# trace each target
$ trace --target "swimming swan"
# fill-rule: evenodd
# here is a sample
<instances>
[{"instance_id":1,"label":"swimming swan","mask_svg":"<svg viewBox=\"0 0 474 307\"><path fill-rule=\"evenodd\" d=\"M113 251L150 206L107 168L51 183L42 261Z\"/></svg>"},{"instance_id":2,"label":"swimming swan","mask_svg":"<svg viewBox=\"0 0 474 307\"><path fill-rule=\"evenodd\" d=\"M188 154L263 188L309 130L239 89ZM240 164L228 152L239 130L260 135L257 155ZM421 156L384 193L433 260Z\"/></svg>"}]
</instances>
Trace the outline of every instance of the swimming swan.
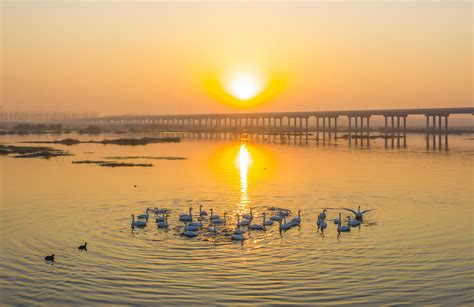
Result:
<instances>
[{"instance_id":1,"label":"swimming swan","mask_svg":"<svg viewBox=\"0 0 474 307\"><path fill-rule=\"evenodd\" d=\"M199 212L200 216L207 216L207 212L204 210L202 210L203 206L204 205L200 205L199 207L200 211Z\"/></svg>"},{"instance_id":2,"label":"swimming swan","mask_svg":"<svg viewBox=\"0 0 474 307\"><path fill-rule=\"evenodd\" d=\"M262 224L253 224L248 227L252 230L264 230L265 228L265 214L263 214L263 217Z\"/></svg>"},{"instance_id":3,"label":"swimming swan","mask_svg":"<svg viewBox=\"0 0 474 307\"><path fill-rule=\"evenodd\" d=\"M351 226L343 225L342 224L341 213L339 213L339 219L341 222L338 226L337 229L338 233L343 232L350 232L351 228L349 227Z\"/></svg>"},{"instance_id":4,"label":"swimming swan","mask_svg":"<svg viewBox=\"0 0 474 307\"><path fill-rule=\"evenodd\" d=\"M254 218L253 217L252 207L250 207L250 213L248 214L244 214L243 217L248 220L250 221Z\"/></svg>"},{"instance_id":5,"label":"swimming swan","mask_svg":"<svg viewBox=\"0 0 474 307\"><path fill-rule=\"evenodd\" d=\"M301 221L301 210L298 210L298 217L293 218L290 222L291 223L295 226L300 225Z\"/></svg>"},{"instance_id":6,"label":"swimming swan","mask_svg":"<svg viewBox=\"0 0 474 307\"><path fill-rule=\"evenodd\" d=\"M200 214L199 219L199 221L193 222L191 221L189 224L189 226L195 226L199 228L202 226L201 220L202 222L202 217Z\"/></svg>"},{"instance_id":7,"label":"swimming swan","mask_svg":"<svg viewBox=\"0 0 474 307\"><path fill-rule=\"evenodd\" d=\"M179 216L179 220L185 222L193 221L192 220L192 207L189 207L189 213L187 214L180 214Z\"/></svg>"},{"instance_id":8,"label":"swimming swan","mask_svg":"<svg viewBox=\"0 0 474 307\"><path fill-rule=\"evenodd\" d=\"M291 228L292 227L291 223L287 223L286 221L286 217L283 218L283 223L280 219L279 223L280 227L279 225L280 230L287 230Z\"/></svg>"},{"instance_id":9,"label":"swimming swan","mask_svg":"<svg viewBox=\"0 0 474 307\"><path fill-rule=\"evenodd\" d=\"M319 219L317 225L318 225L318 229L324 230L323 229L327 228L327 224L325 220L323 219Z\"/></svg>"},{"instance_id":10,"label":"swimming swan","mask_svg":"<svg viewBox=\"0 0 474 307\"><path fill-rule=\"evenodd\" d=\"M239 223L240 225L240 215L238 215L237 226L238 227L234 230L234 234L242 235L242 234L246 232L242 229L241 230Z\"/></svg>"},{"instance_id":11,"label":"swimming swan","mask_svg":"<svg viewBox=\"0 0 474 307\"><path fill-rule=\"evenodd\" d=\"M244 219L238 222L238 226L248 226L250 224L250 220L246 219L245 217Z\"/></svg>"},{"instance_id":12,"label":"swimming swan","mask_svg":"<svg viewBox=\"0 0 474 307\"><path fill-rule=\"evenodd\" d=\"M266 214L264 211L263 216L263 225L268 226L273 225L273 220L266 220Z\"/></svg>"},{"instance_id":13,"label":"swimming swan","mask_svg":"<svg viewBox=\"0 0 474 307\"><path fill-rule=\"evenodd\" d=\"M352 227L356 227L360 226L361 222L358 220L351 220L350 216L348 216L348 226Z\"/></svg>"},{"instance_id":14,"label":"swimming swan","mask_svg":"<svg viewBox=\"0 0 474 307\"><path fill-rule=\"evenodd\" d=\"M168 217L166 214L164 221L158 222L157 225L158 228L167 228L168 226Z\"/></svg>"},{"instance_id":15,"label":"swimming swan","mask_svg":"<svg viewBox=\"0 0 474 307\"><path fill-rule=\"evenodd\" d=\"M242 241L244 240L243 231L242 232L239 225L238 227L231 236L231 239L237 241ZM240 220L240 216L238 216L238 220L237 225L239 224Z\"/></svg>"},{"instance_id":16,"label":"swimming swan","mask_svg":"<svg viewBox=\"0 0 474 307\"><path fill-rule=\"evenodd\" d=\"M215 214L213 214L213 209L212 208L210 209L211 213L210 218L211 220L216 219L220 218L219 217L219 215Z\"/></svg>"},{"instance_id":17,"label":"swimming swan","mask_svg":"<svg viewBox=\"0 0 474 307\"><path fill-rule=\"evenodd\" d=\"M162 216L155 217L157 218L155 219L157 223L162 222L166 221L165 220L165 215L163 212Z\"/></svg>"},{"instance_id":18,"label":"swimming swan","mask_svg":"<svg viewBox=\"0 0 474 307\"><path fill-rule=\"evenodd\" d=\"M324 209L319 215L319 219L325 220L326 219L326 215L327 209Z\"/></svg>"},{"instance_id":19,"label":"swimming swan","mask_svg":"<svg viewBox=\"0 0 474 307\"><path fill-rule=\"evenodd\" d=\"M184 229L184 232L181 234L187 237L194 237L198 235L198 232L193 230L188 229L188 225L186 225Z\"/></svg>"},{"instance_id":20,"label":"swimming swan","mask_svg":"<svg viewBox=\"0 0 474 307\"><path fill-rule=\"evenodd\" d=\"M149 215L148 212L150 211L147 207L146 212L146 213L138 215L138 217L137 215L138 219L144 219L148 220Z\"/></svg>"},{"instance_id":21,"label":"swimming swan","mask_svg":"<svg viewBox=\"0 0 474 307\"><path fill-rule=\"evenodd\" d=\"M132 213L131 218L132 216L131 226L132 228L137 227L144 227L148 224L147 223L146 221L139 220L135 221L135 217Z\"/></svg>"},{"instance_id":22,"label":"swimming swan","mask_svg":"<svg viewBox=\"0 0 474 307\"><path fill-rule=\"evenodd\" d=\"M355 218L358 220L362 220L363 218L363 214L364 214L370 211L374 210L375 209L371 209L365 210L361 212L360 210L360 206L358 206L358 210L356 211L352 209L347 208L343 208L343 209L351 212L355 214Z\"/></svg>"},{"instance_id":23,"label":"swimming swan","mask_svg":"<svg viewBox=\"0 0 474 307\"><path fill-rule=\"evenodd\" d=\"M214 224L226 224L226 217L227 213L224 213L224 218L211 219L211 223Z\"/></svg>"},{"instance_id":24,"label":"swimming swan","mask_svg":"<svg viewBox=\"0 0 474 307\"><path fill-rule=\"evenodd\" d=\"M167 208L163 208L161 209L155 208L154 212L156 213L154 214L164 214L169 213L169 210Z\"/></svg>"}]
</instances>

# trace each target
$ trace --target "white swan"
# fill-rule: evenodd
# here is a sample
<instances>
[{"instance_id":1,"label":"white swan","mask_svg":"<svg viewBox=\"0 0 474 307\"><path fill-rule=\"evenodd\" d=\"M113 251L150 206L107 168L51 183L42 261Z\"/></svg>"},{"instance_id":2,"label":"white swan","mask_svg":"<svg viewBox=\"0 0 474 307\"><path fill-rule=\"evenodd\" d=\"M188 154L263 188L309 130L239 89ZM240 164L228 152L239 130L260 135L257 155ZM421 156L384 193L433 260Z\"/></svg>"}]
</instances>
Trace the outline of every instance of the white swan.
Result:
<instances>
[{"instance_id":1,"label":"white swan","mask_svg":"<svg viewBox=\"0 0 474 307\"><path fill-rule=\"evenodd\" d=\"M200 228L202 225L202 216L199 216L199 220L195 222L191 221L188 225L189 226L194 226Z\"/></svg>"},{"instance_id":2,"label":"white swan","mask_svg":"<svg viewBox=\"0 0 474 307\"><path fill-rule=\"evenodd\" d=\"M224 213L224 217L223 218L211 219L210 223L211 222L213 224L226 224L226 217L227 213Z\"/></svg>"},{"instance_id":3,"label":"white swan","mask_svg":"<svg viewBox=\"0 0 474 307\"><path fill-rule=\"evenodd\" d=\"M168 226L168 218L166 214L164 221L158 222L157 224L158 228L167 228Z\"/></svg>"},{"instance_id":4,"label":"white swan","mask_svg":"<svg viewBox=\"0 0 474 307\"><path fill-rule=\"evenodd\" d=\"M250 211L249 214L244 214L243 217L248 220L250 221L254 218L253 217L252 207L250 207Z\"/></svg>"},{"instance_id":5,"label":"white swan","mask_svg":"<svg viewBox=\"0 0 474 307\"><path fill-rule=\"evenodd\" d=\"M287 223L286 221L286 217L283 218L283 223L280 219L279 224L281 225L279 226L280 230L287 230L291 228L292 227L291 223Z\"/></svg>"},{"instance_id":6,"label":"white swan","mask_svg":"<svg viewBox=\"0 0 474 307\"><path fill-rule=\"evenodd\" d=\"M188 229L188 226L187 223L182 234L183 235L187 237L194 237L198 235L198 232L197 231Z\"/></svg>"},{"instance_id":7,"label":"white swan","mask_svg":"<svg viewBox=\"0 0 474 307\"><path fill-rule=\"evenodd\" d=\"M327 209L324 209L319 215L319 219L325 220L326 219L326 215Z\"/></svg>"},{"instance_id":8,"label":"white swan","mask_svg":"<svg viewBox=\"0 0 474 307\"><path fill-rule=\"evenodd\" d=\"M318 224L318 229L324 230L323 229L327 228L327 224L325 220L323 219L319 219L318 221L320 222L316 224Z\"/></svg>"},{"instance_id":9,"label":"white swan","mask_svg":"<svg viewBox=\"0 0 474 307\"><path fill-rule=\"evenodd\" d=\"M148 224L147 223L146 221L139 220L135 221L135 217L132 213L131 218L132 216L131 226L132 228L137 227L144 227Z\"/></svg>"},{"instance_id":10,"label":"white swan","mask_svg":"<svg viewBox=\"0 0 474 307\"><path fill-rule=\"evenodd\" d=\"M149 213L149 209L147 207L146 212L147 213L141 214L140 214L136 217L139 219L144 219L148 220L149 216L148 211Z\"/></svg>"},{"instance_id":11,"label":"white swan","mask_svg":"<svg viewBox=\"0 0 474 307\"><path fill-rule=\"evenodd\" d=\"M237 241L242 241L246 239L244 237L243 234L239 234L235 233L231 235L231 239Z\"/></svg>"},{"instance_id":12,"label":"white swan","mask_svg":"<svg viewBox=\"0 0 474 307\"><path fill-rule=\"evenodd\" d=\"M350 226L344 225L342 225L342 223L341 213L339 213L339 219L341 222L338 226L337 229L338 233L343 232L350 232L351 229Z\"/></svg>"},{"instance_id":13,"label":"white swan","mask_svg":"<svg viewBox=\"0 0 474 307\"><path fill-rule=\"evenodd\" d=\"M274 221L278 221L278 222L282 220L282 216L278 214L276 215L274 215L270 217L270 220Z\"/></svg>"},{"instance_id":14,"label":"white swan","mask_svg":"<svg viewBox=\"0 0 474 307\"><path fill-rule=\"evenodd\" d=\"M157 216L155 220L157 223L162 222L166 221L165 220L165 215L164 212L161 216Z\"/></svg>"},{"instance_id":15,"label":"white swan","mask_svg":"<svg viewBox=\"0 0 474 307\"><path fill-rule=\"evenodd\" d=\"M238 226L248 226L250 224L250 220L246 219L245 217L244 219L238 222Z\"/></svg>"},{"instance_id":16,"label":"white swan","mask_svg":"<svg viewBox=\"0 0 474 307\"><path fill-rule=\"evenodd\" d=\"M189 207L189 213L187 214L180 214L179 219L180 221L189 222L187 221L192 221L192 207Z\"/></svg>"},{"instance_id":17,"label":"white swan","mask_svg":"<svg viewBox=\"0 0 474 307\"><path fill-rule=\"evenodd\" d=\"M263 223L266 227L267 226L273 225L273 220L266 220L266 214L264 211L263 216Z\"/></svg>"},{"instance_id":18,"label":"white swan","mask_svg":"<svg viewBox=\"0 0 474 307\"><path fill-rule=\"evenodd\" d=\"M239 234L241 235L246 232L242 229L241 230L239 223L240 225L240 215L238 215L237 226L238 227L234 230L234 234Z\"/></svg>"},{"instance_id":19,"label":"white swan","mask_svg":"<svg viewBox=\"0 0 474 307\"><path fill-rule=\"evenodd\" d=\"M265 228L265 214L263 214L263 217L262 224L252 224L248 227L252 230L264 230Z\"/></svg>"},{"instance_id":20,"label":"white swan","mask_svg":"<svg viewBox=\"0 0 474 307\"><path fill-rule=\"evenodd\" d=\"M207 212L204 210L202 210L203 206L204 205L200 205L199 208L200 209L199 214L201 216L207 216Z\"/></svg>"},{"instance_id":21,"label":"white swan","mask_svg":"<svg viewBox=\"0 0 474 307\"><path fill-rule=\"evenodd\" d=\"M154 213L157 214L165 214L169 213L169 210L166 208L158 209L160 208L154 208Z\"/></svg>"},{"instance_id":22,"label":"white swan","mask_svg":"<svg viewBox=\"0 0 474 307\"><path fill-rule=\"evenodd\" d=\"M239 225L238 227L231 236L231 239L234 240L238 241L242 241L244 240L243 231L242 232ZM240 216L238 216L238 221L237 225L239 224L240 220Z\"/></svg>"},{"instance_id":23,"label":"white swan","mask_svg":"<svg viewBox=\"0 0 474 307\"><path fill-rule=\"evenodd\" d=\"M352 227L356 227L360 226L361 222L358 220L353 220L349 217L351 216L348 216L348 226Z\"/></svg>"},{"instance_id":24,"label":"white swan","mask_svg":"<svg viewBox=\"0 0 474 307\"><path fill-rule=\"evenodd\" d=\"M351 212L355 214L355 218L358 220L362 220L363 218L363 214L364 214L370 211L374 210L375 209L371 209L365 210L361 212L360 210L360 206L358 206L358 210L356 211L352 209L347 208L343 208L343 209Z\"/></svg>"},{"instance_id":25,"label":"white swan","mask_svg":"<svg viewBox=\"0 0 474 307\"><path fill-rule=\"evenodd\" d=\"M301 210L298 210L298 217L293 218L290 222L291 223L295 226L300 225L301 221Z\"/></svg>"},{"instance_id":26,"label":"white swan","mask_svg":"<svg viewBox=\"0 0 474 307\"><path fill-rule=\"evenodd\" d=\"M211 220L216 219L220 218L219 217L219 215L215 214L213 214L213 209L212 208L210 209L211 213L210 218Z\"/></svg>"}]
</instances>

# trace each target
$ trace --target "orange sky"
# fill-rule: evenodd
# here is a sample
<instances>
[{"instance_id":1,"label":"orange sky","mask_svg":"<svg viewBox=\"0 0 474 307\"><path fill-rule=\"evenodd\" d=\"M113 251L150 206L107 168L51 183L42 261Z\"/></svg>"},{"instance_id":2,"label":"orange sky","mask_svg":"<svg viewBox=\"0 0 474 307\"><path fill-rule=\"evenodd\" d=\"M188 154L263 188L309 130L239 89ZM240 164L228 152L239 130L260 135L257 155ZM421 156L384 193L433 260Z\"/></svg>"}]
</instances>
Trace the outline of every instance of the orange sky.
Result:
<instances>
[{"instance_id":1,"label":"orange sky","mask_svg":"<svg viewBox=\"0 0 474 307\"><path fill-rule=\"evenodd\" d=\"M1 103L6 110L98 112L102 114L138 113L147 114L235 112L246 106L245 111L283 111L415 107L467 106L472 104L472 2L355 2L278 2L274 3L210 2L141 2L43 1L37 2L1 1L2 46L1 51ZM240 102L227 92L226 76L241 71L257 74L262 80L263 94L249 102Z\"/></svg>"}]
</instances>

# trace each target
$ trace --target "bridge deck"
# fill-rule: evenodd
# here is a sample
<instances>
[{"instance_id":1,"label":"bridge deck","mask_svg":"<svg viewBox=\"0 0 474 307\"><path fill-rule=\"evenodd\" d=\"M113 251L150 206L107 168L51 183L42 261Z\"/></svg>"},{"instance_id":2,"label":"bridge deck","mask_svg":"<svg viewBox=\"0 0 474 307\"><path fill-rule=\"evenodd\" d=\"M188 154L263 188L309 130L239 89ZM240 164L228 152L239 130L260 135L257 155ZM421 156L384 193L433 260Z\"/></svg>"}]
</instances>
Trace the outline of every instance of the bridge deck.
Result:
<instances>
[{"instance_id":1,"label":"bridge deck","mask_svg":"<svg viewBox=\"0 0 474 307\"><path fill-rule=\"evenodd\" d=\"M462 114L469 114L474 115L474 107L461 107L457 108L427 108L405 109L387 109L365 110L353 110L331 111L316 111L294 112L271 112L249 113L229 113L197 114L181 114L159 115L130 115L112 116L100 117L96 119L118 120L130 118L137 119L167 119L171 118L178 119L185 119L190 118L199 119L204 118L208 119L225 118L258 118L263 117L267 118L272 117L278 118L287 117L327 117L346 116L350 117L359 116L394 116L417 115L439 115Z\"/></svg>"}]
</instances>

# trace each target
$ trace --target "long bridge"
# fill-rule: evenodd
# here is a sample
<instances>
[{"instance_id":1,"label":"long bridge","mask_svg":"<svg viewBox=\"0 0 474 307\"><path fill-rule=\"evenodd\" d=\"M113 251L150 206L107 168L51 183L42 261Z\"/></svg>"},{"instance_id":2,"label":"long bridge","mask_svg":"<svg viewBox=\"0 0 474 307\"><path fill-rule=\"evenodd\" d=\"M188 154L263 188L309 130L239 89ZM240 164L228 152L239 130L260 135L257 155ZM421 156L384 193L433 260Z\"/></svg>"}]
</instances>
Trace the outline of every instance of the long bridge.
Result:
<instances>
[{"instance_id":1,"label":"long bridge","mask_svg":"<svg viewBox=\"0 0 474 307\"><path fill-rule=\"evenodd\" d=\"M305 133L315 132L317 142L331 141L331 138L338 138L338 118L343 117L347 118L347 140L351 143L370 139L370 118L375 117L384 117L384 133L386 145L388 138L398 138L398 143L401 137L406 145L407 117L411 115L421 115L426 117L426 140L427 148L430 148L430 137L432 136L432 148L442 148L443 142L446 149L448 148L448 116L455 114L463 114L474 115L474 107L457 107L455 108L432 108L398 109L354 110L332 111L288 112L242 113L206 114L145 115L131 115L99 117L82 120L89 124L126 125L134 124L147 125L153 125L160 129L166 129L177 131L229 132L236 131L254 133L266 132L271 133L290 133L294 132Z\"/></svg>"}]
</instances>

